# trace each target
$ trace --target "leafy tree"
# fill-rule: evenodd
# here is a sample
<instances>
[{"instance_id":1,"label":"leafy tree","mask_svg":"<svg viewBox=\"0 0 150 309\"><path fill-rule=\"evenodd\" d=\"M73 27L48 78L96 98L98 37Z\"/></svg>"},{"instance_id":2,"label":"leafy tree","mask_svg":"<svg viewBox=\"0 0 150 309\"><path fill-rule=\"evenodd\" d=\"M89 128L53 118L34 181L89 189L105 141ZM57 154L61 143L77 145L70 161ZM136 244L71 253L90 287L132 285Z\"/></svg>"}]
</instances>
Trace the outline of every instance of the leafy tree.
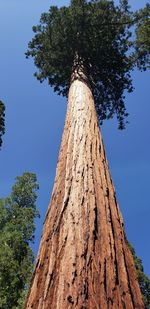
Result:
<instances>
[{"instance_id":1,"label":"leafy tree","mask_svg":"<svg viewBox=\"0 0 150 309\"><path fill-rule=\"evenodd\" d=\"M141 259L137 257L136 253L132 245L130 243L129 246L132 253L134 259L135 265L137 271L138 279L140 287L142 293L145 306L145 309L150 309L150 279L145 275L143 266L142 261Z\"/></svg>"},{"instance_id":2,"label":"leafy tree","mask_svg":"<svg viewBox=\"0 0 150 309\"><path fill-rule=\"evenodd\" d=\"M32 173L24 173L23 175L16 178L16 182L12 189L10 197L4 199L0 199L0 308L5 309L21 309L22 305L28 286L33 268L34 257L32 249L30 247L30 242L34 242L34 236L35 226L34 219L40 215L36 207L36 203L38 186L37 182L36 175Z\"/></svg>"},{"instance_id":3,"label":"leafy tree","mask_svg":"<svg viewBox=\"0 0 150 309\"><path fill-rule=\"evenodd\" d=\"M2 144L2 136L5 132L5 107L2 101L0 99L0 148Z\"/></svg>"},{"instance_id":4,"label":"leafy tree","mask_svg":"<svg viewBox=\"0 0 150 309\"><path fill-rule=\"evenodd\" d=\"M150 21L149 17L150 11L150 6L148 3L145 8L141 10L136 14L135 15L137 20L136 37L135 45L137 57L137 64L140 69L145 69L145 62L148 62L149 68L150 66L149 58L150 50Z\"/></svg>"},{"instance_id":5,"label":"leafy tree","mask_svg":"<svg viewBox=\"0 0 150 309\"><path fill-rule=\"evenodd\" d=\"M125 107L124 100L124 91L132 92L133 88L130 73L137 64L140 69L145 69L149 60L149 50L147 49L149 40L148 32L149 30L149 23L150 7L148 4L145 9L132 13L128 5L128 1L120 1L120 6L115 6L114 1L100 0L91 1L81 0L72 0L70 6L59 8L55 6L50 7L49 12L42 14L39 25L32 28L36 35L29 44L29 49L26 54L27 57L32 56L38 69L34 76L42 82L45 78L58 94L67 96L74 64L79 68L84 67L93 92L98 115L100 120L112 118L116 113L120 129L124 128L124 120L128 114ZM134 38L134 31L137 35L136 41ZM75 55L79 55L77 61L75 61ZM147 40L144 39L147 34Z\"/></svg>"}]
</instances>

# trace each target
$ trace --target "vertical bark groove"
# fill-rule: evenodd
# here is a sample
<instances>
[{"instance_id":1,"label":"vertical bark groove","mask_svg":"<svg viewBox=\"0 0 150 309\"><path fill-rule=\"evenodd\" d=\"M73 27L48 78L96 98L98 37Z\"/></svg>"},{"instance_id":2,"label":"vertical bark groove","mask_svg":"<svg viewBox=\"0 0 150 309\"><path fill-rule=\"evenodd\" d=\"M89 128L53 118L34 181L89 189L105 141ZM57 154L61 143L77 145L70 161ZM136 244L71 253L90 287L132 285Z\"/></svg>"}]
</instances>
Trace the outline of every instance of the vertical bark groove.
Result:
<instances>
[{"instance_id":1,"label":"vertical bark groove","mask_svg":"<svg viewBox=\"0 0 150 309\"><path fill-rule=\"evenodd\" d=\"M68 102L68 107L54 186L50 204L44 223L43 232L36 265L32 280L31 287L25 305L25 309L67 309L71 308L84 309L144 309L142 299L137 280L137 277L132 257L128 247L123 227L123 220L117 203L113 183L109 171L108 165L96 115L94 103L91 91L88 84L79 79L74 79L70 88Z\"/></svg>"}]
</instances>

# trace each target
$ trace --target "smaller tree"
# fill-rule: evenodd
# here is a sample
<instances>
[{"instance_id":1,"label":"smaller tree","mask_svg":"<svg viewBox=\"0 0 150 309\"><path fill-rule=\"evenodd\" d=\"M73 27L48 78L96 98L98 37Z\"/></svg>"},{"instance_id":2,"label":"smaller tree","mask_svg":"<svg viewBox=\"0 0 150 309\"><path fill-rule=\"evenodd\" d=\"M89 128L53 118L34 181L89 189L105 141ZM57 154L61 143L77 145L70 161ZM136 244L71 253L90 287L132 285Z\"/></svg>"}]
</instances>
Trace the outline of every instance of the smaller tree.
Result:
<instances>
[{"instance_id":1,"label":"smaller tree","mask_svg":"<svg viewBox=\"0 0 150 309\"><path fill-rule=\"evenodd\" d=\"M145 309L150 309L150 279L145 275L144 270L142 263L142 260L139 258L137 256L134 249L130 243L129 246L129 247L132 253L135 264L136 270L137 270L138 280L141 291L143 298L144 303L145 305Z\"/></svg>"},{"instance_id":2,"label":"smaller tree","mask_svg":"<svg viewBox=\"0 0 150 309\"><path fill-rule=\"evenodd\" d=\"M135 15L135 19L137 20L136 34L136 38L135 45L137 61L137 65L139 68L140 69L146 69L145 65L145 61L147 63L147 67L150 68L150 61L149 57L150 53L150 17L149 19L150 13L150 4L147 4L144 9L139 10Z\"/></svg>"},{"instance_id":3,"label":"smaller tree","mask_svg":"<svg viewBox=\"0 0 150 309\"><path fill-rule=\"evenodd\" d=\"M34 241L35 224L34 219L40 215L36 207L37 191L39 187L37 183L36 175L32 173L24 173L23 175L16 178L16 182L12 189L10 197L4 199L0 199L0 309L21 309L28 287L33 268L34 257L32 249L30 247L30 242Z\"/></svg>"},{"instance_id":4,"label":"smaller tree","mask_svg":"<svg viewBox=\"0 0 150 309\"><path fill-rule=\"evenodd\" d=\"M2 136L5 132L5 107L2 101L0 99L0 147L1 149L2 141Z\"/></svg>"}]
</instances>

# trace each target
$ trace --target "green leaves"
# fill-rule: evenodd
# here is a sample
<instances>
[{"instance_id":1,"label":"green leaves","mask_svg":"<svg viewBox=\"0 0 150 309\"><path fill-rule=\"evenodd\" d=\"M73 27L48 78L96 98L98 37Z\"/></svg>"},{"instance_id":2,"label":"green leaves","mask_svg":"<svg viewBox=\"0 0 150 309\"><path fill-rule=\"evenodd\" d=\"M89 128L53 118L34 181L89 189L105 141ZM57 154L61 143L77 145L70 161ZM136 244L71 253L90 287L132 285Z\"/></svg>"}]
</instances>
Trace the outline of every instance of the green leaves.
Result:
<instances>
[{"instance_id":1,"label":"green leaves","mask_svg":"<svg viewBox=\"0 0 150 309\"><path fill-rule=\"evenodd\" d=\"M34 256L30 246L30 241L34 240L35 223L34 222L35 217L39 217L39 213L36 208L36 201L37 197L36 192L38 189L36 175L32 173L24 173L23 175L16 178L16 182L12 189L12 192L9 198L4 199L0 199L0 308L5 309L21 309L25 295L27 291L33 269Z\"/></svg>"},{"instance_id":2,"label":"green leaves","mask_svg":"<svg viewBox=\"0 0 150 309\"><path fill-rule=\"evenodd\" d=\"M144 273L143 265L142 264L142 260L136 256L136 254L134 248L129 243L129 247L133 256L134 261L137 272L139 285L140 287L143 298L144 303L145 307L145 309L150 309L150 280Z\"/></svg>"},{"instance_id":3,"label":"green leaves","mask_svg":"<svg viewBox=\"0 0 150 309\"><path fill-rule=\"evenodd\" d=\"M139 11L135 14L135 17L137 20L136 36L135 45L136 50L137 64L138 68L142 70L146 70L147 66L146 64L148 64L148 67L150 67L150 4L147 4L145 8Z\"/></svg>"},{"instance_id":4,"label":"green leaves","mask_svg":"<svg viewBox=\"0 0 150 309\"><path fill-rule=\"evenodd\" d=\"M120 6L115 6L114 1L102 0L91 1L79 0L72 0L70 6L58 9L56 6L51 7L48 13L42 14L39 25L33 28L35 35L29 44L29 48L26 54L27 57L32 56L36 65L38 70L35 74L36 78L42 83L46 78L50 86L52 86L57 93L67 96L70 84L75 54L77 53L81 62L84 66L94 95L97 112L101 122L105 119L110 119L116 114L120 129L124 128L125 124L124 120L128 114L127 114L124 102L124 91L132 92L133 88L130 73L137 64L139 60L139 54L135 45L137 46L132 35L135 30L133 26L137 20L134 15L130 10L127 0L120 1ZM143 58L142 53L140 53L140 58L146 66L146 57ZM139 26L138 38L142 30ZM143 14L139 16L143 21Z\"/></svg>"},{"instance_id":5,"label":"green leaves","mask_svg":"<svg viewBox=\"0 0 150 309\"><path fill-rule=\"evenodd\" d=\"M2 101L0 101L0 147L1 149L2 141L2 136L5 132L5 107Z\"/></svg>"}]
</instances>

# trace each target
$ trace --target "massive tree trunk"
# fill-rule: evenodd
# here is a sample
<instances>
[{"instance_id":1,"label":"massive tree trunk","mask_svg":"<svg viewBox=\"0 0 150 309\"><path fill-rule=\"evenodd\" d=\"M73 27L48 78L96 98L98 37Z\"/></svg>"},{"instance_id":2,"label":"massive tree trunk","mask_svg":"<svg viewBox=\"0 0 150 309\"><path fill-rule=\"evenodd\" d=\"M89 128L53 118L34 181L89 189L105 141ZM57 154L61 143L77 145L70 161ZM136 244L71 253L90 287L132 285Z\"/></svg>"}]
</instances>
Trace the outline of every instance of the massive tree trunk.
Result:
<instances>
[{"instance_id":1,"label":"massive tree trunk","mask_svg":"<svg viewBox=\"0 0 150 309\"><path fill-rule=\"evenodd\" d=\"M35 269L28 297L26 303L25 308L42 309L65 309L69 308L88 309L139 309L144 309L142 298L138 284L137 277L132 256L129 249L125 235L121 214L116 200L114 188L110 174L98 123L92 94L87 82L77 73L72 81L69 93L67 114L57 169L55 182L51 200L44 224L43 233Z\"/></svg>"}]
</instances>

